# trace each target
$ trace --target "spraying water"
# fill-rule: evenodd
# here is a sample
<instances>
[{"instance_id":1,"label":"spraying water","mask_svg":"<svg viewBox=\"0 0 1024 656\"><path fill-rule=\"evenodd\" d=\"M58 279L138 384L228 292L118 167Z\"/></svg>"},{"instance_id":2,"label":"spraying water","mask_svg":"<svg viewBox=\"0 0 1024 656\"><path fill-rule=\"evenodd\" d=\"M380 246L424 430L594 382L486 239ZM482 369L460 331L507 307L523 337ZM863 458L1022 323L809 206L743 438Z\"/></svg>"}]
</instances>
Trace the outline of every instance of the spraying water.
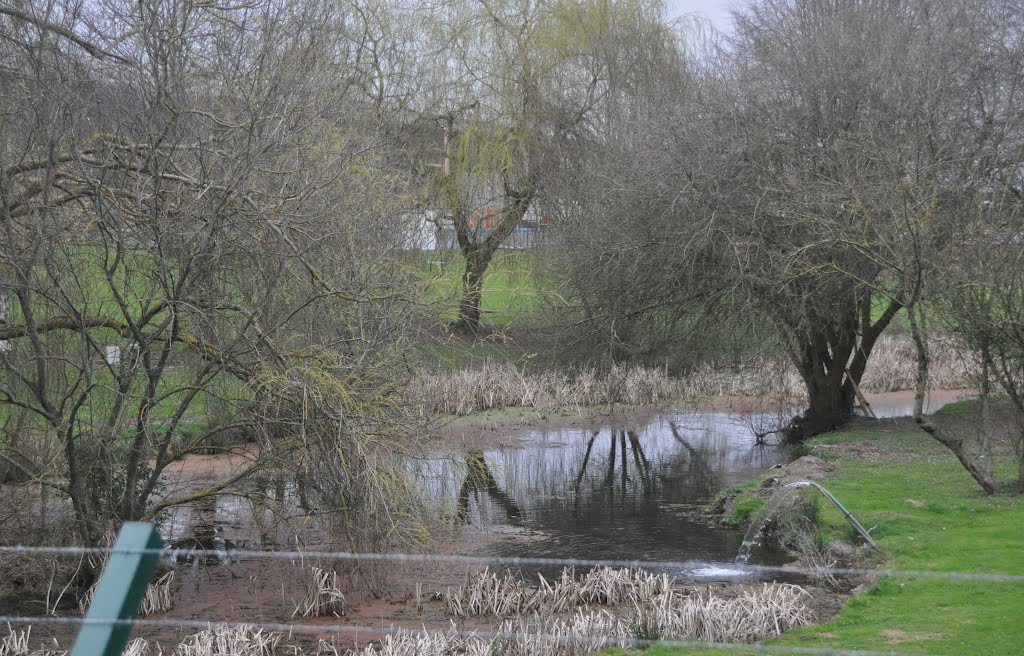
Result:
<instances>
[{"instance_id":1,"label":"spraying water","mask_svg":"<svg viewBox=\"0 0 1024 656\"><path fill-rule=\"evenodd\" d=\"M881 551L881 549L860 522L824 487L814 481L797 481L786 485L776 491L755 515L752 520L736 557L736 563L745 564L749 561L753 548L760 546L770 522L784 502L794 497L800 488L811 487L816 489L824 496L842 513L844 517L874 549Z\"/></svg>"}]
</instances>

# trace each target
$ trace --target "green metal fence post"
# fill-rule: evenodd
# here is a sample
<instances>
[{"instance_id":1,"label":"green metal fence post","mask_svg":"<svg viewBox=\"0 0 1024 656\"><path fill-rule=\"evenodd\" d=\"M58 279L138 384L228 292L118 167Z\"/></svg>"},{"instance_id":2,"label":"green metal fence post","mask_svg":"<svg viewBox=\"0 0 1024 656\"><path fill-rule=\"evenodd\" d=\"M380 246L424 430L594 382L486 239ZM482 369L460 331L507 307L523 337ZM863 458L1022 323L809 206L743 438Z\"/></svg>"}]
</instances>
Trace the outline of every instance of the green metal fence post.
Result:
<instances>
[{"instance_id":1,"label":"green metal fence post","mask_svg":"<svg viewBox=\"0 0 1024 656\"><path fill-rule=\"evenodd\" d=\"M126 523L121 528L116 542L103 570L94 596L69 656L121 656L131 630L130 623L117 621L133 619L138 612L147 587L159 558L158 550L162 549L163 543L154 526L146 523ZM155 550L148 553L141 553L143 550Z\"/></svg>"}]
</instances>

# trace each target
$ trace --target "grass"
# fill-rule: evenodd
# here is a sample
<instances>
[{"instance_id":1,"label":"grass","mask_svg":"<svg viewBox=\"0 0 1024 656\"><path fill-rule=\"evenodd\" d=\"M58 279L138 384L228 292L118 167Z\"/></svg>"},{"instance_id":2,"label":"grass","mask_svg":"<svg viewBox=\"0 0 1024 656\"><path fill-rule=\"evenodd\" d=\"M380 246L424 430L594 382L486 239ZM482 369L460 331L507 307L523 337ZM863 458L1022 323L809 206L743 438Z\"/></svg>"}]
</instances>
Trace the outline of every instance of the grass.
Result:
<instances>
[{"instance_id":1,"label":"grass","mask_svg":"<svg viewBox=\"0 0 1024 656\"><path fill-rule=\"evenodd\" d=\"M533 320L543 316L550 302L559 300L559 291L548 283L554 278L545 275L544 268L548 265L546 253L541 249L528 251L510 250L499 250L485 273L481 301L481 323L493 327L504 327ZM465 268L463 259L455 253L428 252L420 265L428 289L427 300L438 304L441 318L452 323L457 317L458 304L461 296L461 279Z\"/></svg>"},{"instance_id":2,"label":"grass","mask_svg":"<svg viewBox=\"0 0 1024 656\"><path fill-rule=\"evenodd\" d=\"M862 429L824 435L810 443L812 452L835 459L840 467L824 484L868 527L875 527L873 534L893 558L886 566L904 570L994 573L1024 575L1024 496L984 496L955 459L924 434L912 429ZM1024 643L1024 584L902 578L882 579L863 593L850 599L836 618L821 625L797 629L766 642L774 646L890 651L936 654L1019 654ZM839 533L845 522L832 507L822 504L818 517L824 531ZM658 647L642 652L647 656L674 656L693 653L742 653L734 650L715 652ZM841 454L873 450L877 455L869 460ZM818 445L859 446L858 451L839 449L813 449ZM1006 481L1013 476L1008 466L997 473ZM607 655L640 652L607 651Z\"/></svg>"}]
</instances>

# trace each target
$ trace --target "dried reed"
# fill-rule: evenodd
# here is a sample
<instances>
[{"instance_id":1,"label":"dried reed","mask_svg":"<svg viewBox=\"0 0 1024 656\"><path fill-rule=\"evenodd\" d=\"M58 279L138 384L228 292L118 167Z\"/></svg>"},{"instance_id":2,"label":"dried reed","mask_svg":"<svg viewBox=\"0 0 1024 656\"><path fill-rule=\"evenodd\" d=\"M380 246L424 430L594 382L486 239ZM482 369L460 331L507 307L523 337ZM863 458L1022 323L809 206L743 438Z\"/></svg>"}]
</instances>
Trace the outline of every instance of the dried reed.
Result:
<instances>
[{"instance_id":1,"label":"dried reed","mask_svg":"<svg viewBox=\"0 0 1024 656\"><path fill-rule=\"evenodd\" d=\"M504 656L582 656L610 647L625 647L640 639L688 639L712 642L750 642L810 623L813 617L806 603L807 593L796 585L767 584L729 599L696 593L685 595L673 590L660 590L661 583L655 583L659 591L643 601L634 600L634 608L623 617L618 617L609 611L577 609L569 618L563 619L542 612L503 621L492 640L472 635L465 637L454 633L402 630L384 637L378 651L370 647L358 652L358 656L412 656L426 654L433 656L479 655L500 653Z\"/></svg>"},{"instance_id":2,"label":"dried reed","mask_svg":"<svg viewBox=\"0 0 1024 656\"><path fill-rule=\"evenodd\" d=\"M566 373L543 372L527 373L510 364L488 363L481 367L443 374L421 372L414 377L408 391L429 411L442 414L465 415L496 408L525 407L544 412L559 409L613 404L648 405L668 398L700 398L714 396L779 397L799 402L805 393L801 378L790 362L781 356L758 355L746 358L740 363L705 363L689 373L685 378L671 378L664 369L639 366L616 366L605 372L589 369ZM864 391L883 392L913 389L916 381L916 353L912 342L907 335L883 335L876 343L861 384ZM930 382L935 389L961 389L975 385L976 358L954 341L935 339L930 346Z\"/></svg>"},{"instance_id":3,"label":"dried reed","mask_svg":"<svg viewBox=\"0 0 1024 656\"><path fill-rule=\"evenodd\" d=\"M22 630L15 630L8 623L8 635L0 640L0 656L66 656L68 652L55 645L51 648L43 646L36 650L30 648L31 625Z\"/></svg>"},{"instance_id":4,"label":"dried reed","mask_svg":"<svg viewBox=\"0 0 1024 656\"><path fill-rule=\"evenodd\" d=\"M663 370L638 366L613 368L603 374L593 369L584 369L573 374L548 372L526 373L511 365L488 363L482 367L445 374L419 372L410 385L409 390L427 410L443 414L464 415L495 408L524 407L545 411L561 408L607 405L615 403L645 405L679 395L678 385Z\"/></svg>"},{"instance_id":5,"label":"dried reed","mask_svg":"<svg viewBox=\"0 0 1024 656\"><path fill-rule=\"evenodd\" d=\"M502 617L533 612L558 613L580 606L600 605L613 606L629 603L645 603L672 589L675 580L664 574L657 575L638 569L620 569L598 566L577 579L573 570L567 567L557 579L550 583L539 573L539 586L531 591L519 578L507 572L500 578L488 569L476 574L467 574L465 583L457 589L449 588L446 597L448 613L455 616L491 616Z\"/></svg>"},{"instance_id":6,"label":"dried reed","mask_svg":"<svg viewBox=\"0 0 1024 656\"><path fill-rule=\"evenodd\" d=\"M144 617L169 610L174 607L171 592L171 587L174 577L174 570L163 575L148 585L140 607L139 616ZM84 615L91 604L96 592L95 582L86 592L79 601L80 612Z\"/></svg>"},{"instance_id":7,"label":"dried reed","mask_svg":"<svg viewBox=\"0 0 1024 656\"><path fill-rule=\"evenodd\" d=\"M345 615L346 609L346 599L339 587L338 574L332 570L324 570L317 566L310 566L306 574L306 593L304 597L296 606L292 616L310 617L329 616L339 617Z\"/></svg>"},{"instance_id":8,"label":"dried reed","mask_svg":"<svg viewBox=\"0 0 1024 656\"><path fill-rule=\"evenodd\" d=\"M282 634L266 631L251 625L234 626L214 625L207 629L186 637L176 650L176 656L273 656L282 638Z\"/></svg>"}]
</instances>

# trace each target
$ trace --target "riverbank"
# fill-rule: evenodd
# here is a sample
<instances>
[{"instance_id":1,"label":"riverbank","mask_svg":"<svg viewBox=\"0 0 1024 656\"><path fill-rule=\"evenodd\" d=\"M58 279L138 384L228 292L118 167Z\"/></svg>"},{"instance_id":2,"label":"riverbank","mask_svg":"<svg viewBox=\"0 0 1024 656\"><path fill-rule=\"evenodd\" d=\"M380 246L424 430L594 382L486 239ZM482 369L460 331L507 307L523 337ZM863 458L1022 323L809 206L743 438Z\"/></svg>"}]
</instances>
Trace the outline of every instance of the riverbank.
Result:
<instances>
[{"instance_id":1,"label":"riverbank","mask_svg":"<svg viewBox=\"0 0 1024 656\"><path fill-rule=\"evenodd\" d=\"M985 496L951 454L906 420L882 423L860 422L847 430L823 435L808 442L808 452L836 466L823 483L860 519L891 557L885 566L896 570L1024 575L1024 496ZM1017 582L987 582L934 578L897 577L880 579L850 599L834 619L819 625L793 630L766 642L773 647L939 654L1019 654L1024 640L1024 625L1018 620L1024 613L1024 584ZM817 518L822 535L845 533L845 523L836 511L822 503ZM656 646L643 652L646 656L676 656L699 652ZM996 472L1006 481L1012 480L1013 472L1008 468ZM608 650L606 656L640 653ZM732 649L720 653L748 653ZM699 654L719 653L700 649Z\"/></svg>"}]
</instances>

